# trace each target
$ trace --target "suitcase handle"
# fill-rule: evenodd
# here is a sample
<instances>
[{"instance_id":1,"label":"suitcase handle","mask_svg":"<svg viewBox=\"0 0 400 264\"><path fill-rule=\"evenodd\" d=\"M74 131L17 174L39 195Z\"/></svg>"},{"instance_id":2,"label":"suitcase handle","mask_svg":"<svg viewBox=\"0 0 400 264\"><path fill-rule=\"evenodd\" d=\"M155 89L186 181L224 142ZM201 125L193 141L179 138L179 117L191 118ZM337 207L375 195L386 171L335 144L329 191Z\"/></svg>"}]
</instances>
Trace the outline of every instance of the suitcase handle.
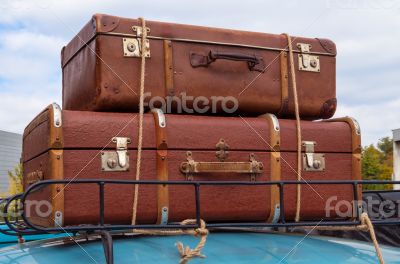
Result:
<instances>
[{"instance_id":1,"label":"suitcase handle","mask_svg":"<svg viewBox=\"0 0 400 264\"><path fill-rule=\"evenodd\" d=\"M211 173L230 173L245 174L250 175L250 180L254 181L257 175L263 173L263 163L255 160L255 156L252 152L249 156L251 161L247 162L226 162L222 161L218 162L205 162L193 161L192 154L189 150L187 153L187 162L181 163L180 169L183 174L185 174L188 180L193 180L193 176L196 174Z\"/></svg>"},{"instance_id":2,"label":"suitcase handle","mask_svg":"<svg viewBox=\"0 0 400 264\"><path fill-rule=\"evenodd\" d=\"M243 61L247 62L250 71L254 71L265 72L265 65L263 57L259 56L240 53L222 52L210 50L208 55L199 54L194 52L190 52L190 60L191 66L195 68L200 67L205 67L219 59L229 60L236 61Z\"/></svg>"}]
</instances>

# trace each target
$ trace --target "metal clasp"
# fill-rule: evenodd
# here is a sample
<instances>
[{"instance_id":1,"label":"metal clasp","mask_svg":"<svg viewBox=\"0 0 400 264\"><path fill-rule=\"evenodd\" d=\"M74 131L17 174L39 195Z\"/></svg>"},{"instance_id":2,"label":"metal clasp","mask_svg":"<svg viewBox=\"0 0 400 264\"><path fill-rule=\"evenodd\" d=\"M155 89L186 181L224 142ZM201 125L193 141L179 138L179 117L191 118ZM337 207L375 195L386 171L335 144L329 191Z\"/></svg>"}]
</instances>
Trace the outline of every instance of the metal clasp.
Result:
<instances>
[{"instance_id":1,"label":"metal clasp","mask_svg":"<svg viewBox=\"0 0 400 264\"><path fill-rule=\"evenodd\" d=\"M102 160L101 158L102 170L105 171L128 171L129 169L129 157L128 146L131 142L130 138L124 137L113 137L112 142L116 144L116 151L103 151L101 154Z\"/></svg>"},{"instance_id":2,"label":"metal clasp","mask_svg":"<svg viewBox=\"0 0 400 264\"><path fill-rule=\"evenodd\" d=\"M219 161L223 162L224 161L228 158L229 154L229 146L225 141L225 140L221 138L219 142L216 145L216 157L217 157Z\"/></svg>"},{"instance_id":3,"label":"metal clasp","mask_svg":"<svg viewBox=\"0 0 400 264\"><path fill-rule=\"evenodd\" d=\"M316 142L312 141L303 141L302 144L305 148L305 152L303 156L303 169L306 171L324 171L325 169L325 154L315 153L314 152L314 148L316 144Z\"/></svg>"},{"instance_id":4,"label":"metal clasp","mask_svg":"<svg viewBox=\"0 0 400 264\"><path fill-rule=\"evenodd\" d=\"M142 27L138 26L133 26L132 29L136 34L136 38L123 38L123 49L124 57L141 57L143 51L148 59L149 57L150 59L150 44L149 39L146 39L145 48L144 52L142 49L142 40L141 38L143 34L143 30ZM149 31L150 33L150 29L146 27L148 33Z\"/></svg>"},{"instance_id":5,"label":"metal clasp","mask_svg":"<svg viewBox=\"0 0 400 264\"><path fill-rule=\"evenodd\" d=\"M319 56L309 54L312 46L310 44L298 43L297 46L300 50L302 54L298 54L299 71L300 70L301 71L320 72L320 65Z\"/></svg>"}]
</instances>

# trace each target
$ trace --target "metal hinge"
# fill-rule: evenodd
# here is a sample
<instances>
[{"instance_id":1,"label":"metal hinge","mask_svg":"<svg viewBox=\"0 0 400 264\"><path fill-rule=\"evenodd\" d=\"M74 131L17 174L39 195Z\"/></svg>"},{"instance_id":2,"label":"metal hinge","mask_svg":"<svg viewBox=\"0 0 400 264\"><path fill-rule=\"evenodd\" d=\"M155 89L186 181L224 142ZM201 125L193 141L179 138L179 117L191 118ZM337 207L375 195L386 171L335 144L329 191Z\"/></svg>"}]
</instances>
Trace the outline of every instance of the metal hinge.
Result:
<instances>
[{"instance_id":1,"label":"metal hinge","mask_svg":"<svg viewBox=\"0 0 400 264\"><path fill-rule=\"evenodd\" d=\"M52 105L53 109L53 114L54 126L57 127L57 128L62 126L62 115L61 108L57 103L53 103Z\"/></svg>"},{"instance_id":2,"label":"metal hinge","mask_svg":"<svg viewBox=\"0 0 400 264\"><path fill-rule=\"evenodd\" d=\"M312 141L303 141L302 144L305 148L305 152L303 155L303 169L306 171L324 171L325 169L325 154L315 153L314 152L314 148L316 144L316 142Z\"/></svg>"},{"instance_id":3,"label":"metal hinge","mask_svg":"<svg viewBox=\"0 0 400 264\"><path fill-rule=\"evenodd\" d=\"M141 36L142 38L143 31L142 27L137 26L133 26L132 29L136 34L137 38L123 38L123 49L124 57L141 57L143 51L141 50L142 48L142 41ZM150 59L150 43L148 39L146 39L145 48L144 53L145 51L145 56ZM150 32L150 28L146 28L148 33Z\"/></svg>"},{"instance_id":4,"label":"metal hinge","mask_svg":"<svg viewBox=\"0 0 400 264\"><path fill-rule=\"evenodd\" d=\"M112 140L113 143L116 143L116 151L105 151L101 152L101 163L103 171L129 171L129 157L128 146L131 142L130 138L124 137L114 137Z\"/></svg>"},{"instance_id":5,"label":"metal hinge","mask_svg":"<svg viewBox=\"0 0 400 264\"><path fill-rule=\"evenodd\" d=\"M280 218L280 204L276 204L274 210L274 214L272 218L271 223L278 223L278 222Z\"/></svg>"},{"instance_id":6,"label":"metal hinge","mask_svg":"<svg viewBox=\"0 0 400 264\"><path fill-rule=\"evenodd\" d=\"M61 211L56 211L54 216L54 220L55 226L56 228L64 226L63 225L63 215Z\"/></svg>"},{"instance_id":7,"label":"metal hinge","mask_svg":"<svg viewBox=\"0 0 400 264\"><path fill-rule=\"evenodd\" d=\"M168 224L168 207L162 207L161 212L161 220L160 224L163 225L164 225Z\"/></svg>"},{"instance_id":8,"label":"metal hinge","mask_svg":"<svg viewBox=\"0 0 400 264\"><path fill-rule=\"evenodd\" d=\"M298 43L297 46L300 50L302 54L298 54L299 71L300 70L301 71L320 72L320 63L319 56L309 54L312 46L310 44Z\"/></svg>"}]
</instances>

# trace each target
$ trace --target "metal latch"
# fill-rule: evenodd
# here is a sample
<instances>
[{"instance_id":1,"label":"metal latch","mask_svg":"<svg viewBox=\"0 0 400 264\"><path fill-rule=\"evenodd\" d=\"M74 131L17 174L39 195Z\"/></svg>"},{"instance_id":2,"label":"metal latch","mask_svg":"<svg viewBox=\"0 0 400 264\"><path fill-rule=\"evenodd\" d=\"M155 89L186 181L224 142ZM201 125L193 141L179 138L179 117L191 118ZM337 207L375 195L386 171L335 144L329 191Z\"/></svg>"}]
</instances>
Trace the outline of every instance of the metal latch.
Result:
<instances>
[{"instance_id":1,"label":"metal latch","mask_svg":"<svg viewBox=\"0 0 400 264\"><path fill-rule=\"evenodd\" d=\"M320 65L319 56L309 54L312 46L310 44L298 43L297 46L300 50L302 54L298 54L298 56L299 70L304 71L316 72L320 72Z\"/></svg>"},{"instance_id":2,"label":"metal latch","mask_svg":"<svg viewBox=\"0 0 400 264\"><path fill-rule=\"evenodd\" d=\"M132 29L136 34L137 38L123 38L123 47L124 57L141 57L142 51L142 39L141 39L143 31L142 27L137 26L133 26ZM150 44L149 39L146 39L145 48L144 53L145 51L145 56L150 59ZM150 33L150 28L146 28L148 33L149 31Z\"/></svg>"},{"instance_id":3,"label":"metal latch","mask_svg":"<svg viewBox=\"0 0 400 264\"><path fill-rule=\"evenodd\" d=\"M325 154L315 153L314 152L314 148L316 144L316 142L312 141L303 141L302 144L305 148L305 152L303 155L303 169L306 171L324 171L325 169Z\"/></svg>"},{"instance_id":4,"label":"metal latch","mask_svg":"<svg viewBox=\"0 0 400 264\"><path fill-rule=\"evenodd\" d=\"M124 137L113 137L112 142L116 144L116 151L105 151L101 152L101 163L103 171L129 171L129 157L128 146L131 142L130 138Z\"/></svg>"}]
</instances>

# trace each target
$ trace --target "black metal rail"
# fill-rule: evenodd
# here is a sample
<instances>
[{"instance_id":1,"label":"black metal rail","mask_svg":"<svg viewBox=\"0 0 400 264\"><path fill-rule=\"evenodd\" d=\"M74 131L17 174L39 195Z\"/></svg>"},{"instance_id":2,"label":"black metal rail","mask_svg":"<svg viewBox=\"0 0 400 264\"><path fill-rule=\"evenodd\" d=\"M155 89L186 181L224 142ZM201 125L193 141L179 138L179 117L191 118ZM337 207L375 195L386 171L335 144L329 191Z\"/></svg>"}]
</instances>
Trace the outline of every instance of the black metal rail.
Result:
<instances>
[{"instance_id":1,"label":"black metal rail","mask_svg":"<svg viewBox=\"0 0 400 264\"><path fill-rule=\"evenodd\" d=\"M341 220L330 220L291 222L286 220L284 204L285 192L285 186L294 185L348 185L352 186L353 199L355 208L358 208L359 187L363 185L390 184L400 184L400 181L379 181L381 180L367 181L363 180L357 181L338 181L334 180L330 181L272 181L268 182L224 181L146 181L97 179L71 180L48 180L39 182L30 186L25 192L0 201L0 205L4 203L3 214L5 223L9 228L9 230L0 230L1 233L17 236L50 233L58 233L65 232L69 233L84 232L92 232L101 236L106 260L108 264L113 264L113 248L112 237L108 231L120 231L136 229L175 229L173 228L187 229L200 227L201 214L200 199L201 187L206 186L277 186L279 189L279 196L280 204L279 211L280 213L278 222L272 223L249 222L243 223L208 223L206 228L225 228L240 227L249 228L272 227L291 227L314 226L353 226L361 224L359 209L355 209L356 215L355 219ZM111 225L105 223L105 210L104 191L106 185L179 185L192 186L195 196L196 225L182 225L174 223L157 225L158 224L134 225ZM60 226L56 227L42 227L32 224L24 209L25 203L29 195L47 186L56 184L69 185L86 184L97 185L99 192L99 220L97 225ZM21 207L21 219L11 220L7 217L11 203L20 201ZM385 219L383 220L372 220L374 225L400 225L400 219Z\"/></svg>"},{"instance_id":2,"label":"black metal rail","mask_svg":"<svg viewBox=\"0 0 400 264\"><path fill-rule=\"evenodd\" d=\"M24 193L15 196L8 199L2 213L6 216L9 207L12 202L19 199L23 207L29 195L34 192L49 185L60 184L69 184L73 185L82 184L88 184L97 185L99 190L99 220L97 225L85 225L47 228L38 226L31 223L22 207L21 215L22 221L26 228L22 229L16 225L17 223L9 221L6 217L6 223L14 233L27 234L31 234L61 232L77 232L81 231L92 232L118 230L141 229L195 228L200 226L201 213L200 202L200 194L202 186L271 186L275 185L279 188L280 198L280 217L278 222L274 223L210 223L206 226L210 228L231 227L278 227L317 226L350 226L360 224L360 218L359 211L355 209L356 215L355 219L343 220L335 220L311 221L291 222L286 220L284 204L285 190L284 186L293 185L348 185L352 186L354 205L357 209L359 191L358 187L362 185L385 184L400 184L400 181L306 181L273 181L267 182L227 181L147 181L95 179L87 179L74 181L62 180L49 180L39 182L29 187ZM163 225L152 224L140 225L111 225L105 223L104 204L104 193L105 185L136 185L134 184L147 185L179 185L192 186L195 194L195 204L197 225L192 225L182 226L174 223ZM373 220L374 225L400 225L400 220Z\"/></svg>"}]
</instances>

